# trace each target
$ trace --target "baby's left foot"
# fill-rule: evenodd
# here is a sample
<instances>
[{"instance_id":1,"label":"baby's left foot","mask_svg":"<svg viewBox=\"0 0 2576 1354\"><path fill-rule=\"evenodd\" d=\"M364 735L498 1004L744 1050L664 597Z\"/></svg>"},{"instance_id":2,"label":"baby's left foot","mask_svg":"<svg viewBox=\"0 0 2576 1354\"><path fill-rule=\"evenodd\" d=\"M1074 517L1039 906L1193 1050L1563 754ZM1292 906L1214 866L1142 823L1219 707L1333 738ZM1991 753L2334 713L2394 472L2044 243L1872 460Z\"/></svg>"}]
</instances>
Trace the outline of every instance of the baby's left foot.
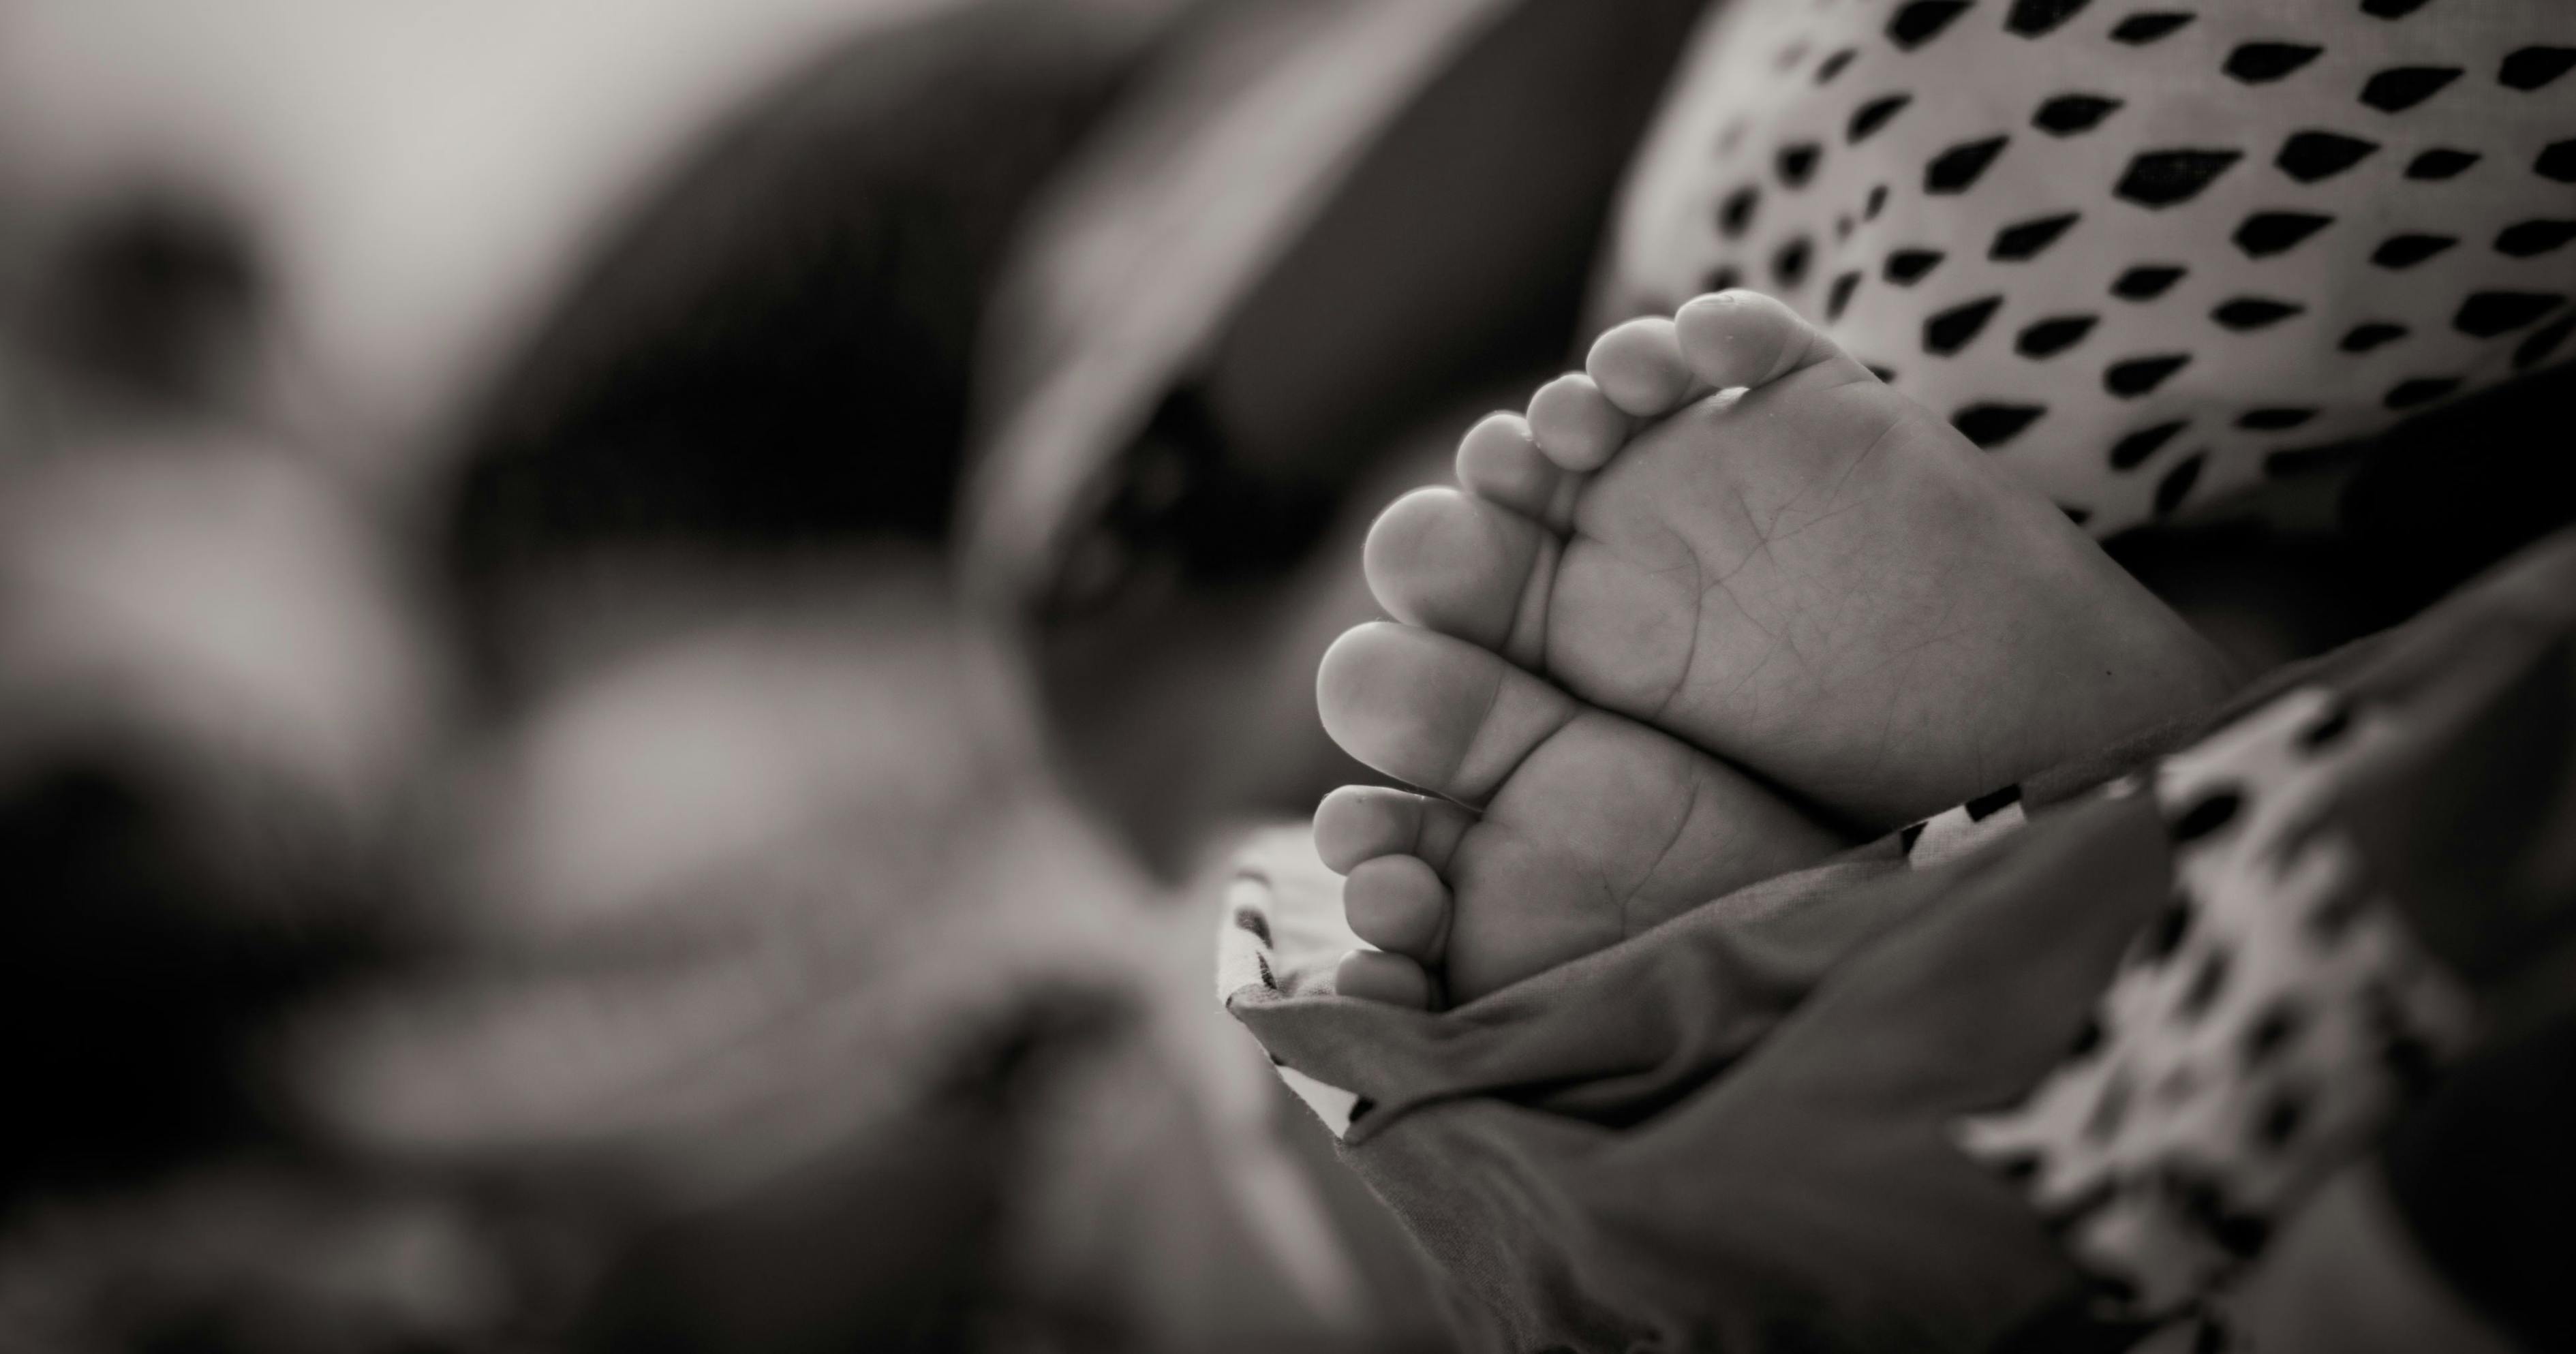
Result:
<instances>
[{"instance_id":1,"label":"baby's left foot","mask_svg":"<svg viewBox=\"0 0 2576 1354\"><path fill-rule=\"evenodd\" d=\"M2129 732L2207 706L2231 685L2218 654L2055 510L1936 415L1887 386L1777 300L1738 291L1693 300L1672 320L1633 321L1603 336L1583 373L1541 389L1525 420L1499 415L1468 436L1457 469L1464 491L1418 490L1382 515L1365 551L1371 589L1395 617L1492 650L1595 706L1639 720L1762 776L1865 831L1882 831L1951 806Z\"/></svg>"}]
</instances>

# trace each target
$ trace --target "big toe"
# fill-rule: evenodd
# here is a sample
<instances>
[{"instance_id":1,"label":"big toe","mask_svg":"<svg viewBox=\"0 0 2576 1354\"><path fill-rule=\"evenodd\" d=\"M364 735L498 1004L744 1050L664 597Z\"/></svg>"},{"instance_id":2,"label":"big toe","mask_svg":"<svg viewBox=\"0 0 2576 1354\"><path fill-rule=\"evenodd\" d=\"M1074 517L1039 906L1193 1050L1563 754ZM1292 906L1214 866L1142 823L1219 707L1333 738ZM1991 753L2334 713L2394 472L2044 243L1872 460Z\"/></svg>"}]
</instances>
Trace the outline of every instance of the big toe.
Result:
<instances>
[{"instance_id":1,"label":"big toe","mask_svg":"<svg viewBox=\"0 0 2576 1354\"><path fill-rule=\"evenodd\" d=\"M1484 801L1534 748L1575 717L1570 697L1484 649L1425 629L1381 622L1360 626L1342 635L1326 653L1318 672L1318 711L1327 733L1350 755L1382 772L1429 791L1472 805Z\"/></svg>"},{"instance_id":2,"label":"big toe","mask_svg":"<svg viewBox=\"0 0 2576 1354\"><path fill-rule=\"evenodd\" d=\"M1364 573L1377 600L1397 619L1533 662L1546 578L1556 558L1556 540L1527 517L1506 507L1446 488L1427 488L1408 494L1389 507L1372 527L1364 552Z\"/></svg>"},{"instance_id":3,"label":"big toe","mask_svg":"<svg viewBox=\"0 0 2576 1354\"><path fill-rule=\"evenodd\" d=\"M1711 389L1761 387L1819 366L1833 366L1845 379L1869 380L1868 371L1776 297L1745 291L1728 291L1695 298L1681 306L1674 319L1674 341L1687 366Z\"/></svg>"}]
</instances>

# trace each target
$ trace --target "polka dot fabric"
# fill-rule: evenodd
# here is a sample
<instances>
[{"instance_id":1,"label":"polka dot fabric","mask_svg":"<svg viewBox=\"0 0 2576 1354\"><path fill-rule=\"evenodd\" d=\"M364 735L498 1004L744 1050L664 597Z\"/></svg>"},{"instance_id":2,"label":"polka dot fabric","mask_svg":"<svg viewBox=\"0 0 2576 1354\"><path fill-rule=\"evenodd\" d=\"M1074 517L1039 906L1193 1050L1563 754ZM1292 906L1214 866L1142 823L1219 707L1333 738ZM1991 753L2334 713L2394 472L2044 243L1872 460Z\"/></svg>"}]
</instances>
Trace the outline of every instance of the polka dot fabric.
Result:
<instances>
[{"instance_id":1,"label":"polka dot fabric","mask_svg":"<svg viewBox=\"0 0 2576 1354\"><path fill-rule=\"evenodd\" d=\"M2350 1158L2471 1034L2471 997L2421 949L2331 813L2349 769L2388 736L2386 721L2321 688L2294 689L2155 771L2153 789L2175 845L2174 898L2125 958L2066 1062L2015 1109L1963 1123L1961 1146L2016 1179L2084 1264L2105 1281L2112 1316L2165 1318L2193 1309L2243 1265L2325 1177Z\"/></svg>"},{"instance_id":2,"label":"polka dot fabric","mask_svg":"<svg viewBox=\"0 0 2576 1354\"><path fill-rule=\"evenodd\" d=\"M1629 186L1595 320L1667 311L1692 294L1741 284L1787 298L1896 386L1942 413L2098 535L2241 504L2264 484L2335 466L2338 446L2570 352L2576 290L2576 6L2520 0L2255 0L2194 4L2109 0L1752 0L1724 6L1701 34Z\"/></svg>"}]
</instances>

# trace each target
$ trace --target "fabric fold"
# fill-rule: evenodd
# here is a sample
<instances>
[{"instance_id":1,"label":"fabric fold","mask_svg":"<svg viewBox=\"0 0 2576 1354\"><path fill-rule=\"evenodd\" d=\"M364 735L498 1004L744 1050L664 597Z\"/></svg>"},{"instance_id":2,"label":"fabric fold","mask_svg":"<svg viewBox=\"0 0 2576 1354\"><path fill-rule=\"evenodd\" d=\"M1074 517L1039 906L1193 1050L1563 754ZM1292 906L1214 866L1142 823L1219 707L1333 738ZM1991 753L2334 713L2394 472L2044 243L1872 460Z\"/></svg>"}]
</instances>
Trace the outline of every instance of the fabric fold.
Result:
<instances>
[{"instance_id":1,"label":"fabric fold","mask_svg":"<svg viewBox=\"0 0 2576 1354\"><path fill-rule=\"evenodd\" d=\"M1356 941L1338 921L1339 886L1297 830L1270 834L1248 852L1230 915L1223 1001L1292 1079L1332 1091L1341 1152L1450 1276L1458 1325L1474 1347L1833 1349L2123 1346L2162 1322L2161 1339L2224 1341L2227 1295L2322 1183L2366 1155L2498 1017L2524 1029L2564 1011L2549 978L2568 971L2576 866L2564 828L2576 800L2576 533L2545 542L2410 624L2259 682L2224 711L2027 782L2014 807L2027 824L1941 854L1895 838L1713 902L1621 944L1443 1013L1409 1012L1332 995L1332 966Z\"/></svg>"}]
</instances>

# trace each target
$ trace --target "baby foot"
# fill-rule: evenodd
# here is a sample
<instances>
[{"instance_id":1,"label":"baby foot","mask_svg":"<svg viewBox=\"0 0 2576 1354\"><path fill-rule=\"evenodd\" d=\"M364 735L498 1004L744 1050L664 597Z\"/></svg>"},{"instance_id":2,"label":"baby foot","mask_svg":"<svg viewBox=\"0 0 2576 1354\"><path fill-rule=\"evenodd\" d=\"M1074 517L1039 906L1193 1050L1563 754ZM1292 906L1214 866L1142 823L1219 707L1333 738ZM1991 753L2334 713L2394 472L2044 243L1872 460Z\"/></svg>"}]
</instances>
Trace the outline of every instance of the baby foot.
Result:
<instances>
[{"instance_id":1,"label":"baby foot","mask_svg":"<svg viewBox=\"0 0 2576 1354\"><path fill-rule=\"evenodd\" d=\"M1344 992L1419 1005L1436 999L1435 968L1458 1000L1582 954L1736 886L1815 860L1837 836L1735 767L1747 767L1863 833L1884 830L1979 794L2129 731L2214 702L2230 685L2217 654L2065 521L1936 417L1895 393L1775 300L1729 292L1605 334L1581 373L1543 387L1525 418L1500 414L1472 430L1459 451L1460 490L1422 490L1395 503L1373 529L1364 557L1372 591L1401 623L1355 629L1326 656L1318 697L1326 729L1359 760L1454 802L1361 788L1338 792L1317 812L1317 843L1327 863L1349 873L1345 902L1354 930L1384 952L1354 955L1342 974ZM1637 419L1672 415L1630 441Z\"/></svg>"},{"instance_id":2,"label":"baby foot","mask_svg":"<svg viewBox=\"0 0 2576 1354\"><path fill-rule=\"evenodd\" d=\"M1376 787L1344 787L1318 807L1314 835L1324 863L1347 876L1343 901L1352 930L1381 950L1351 955L1338 976L1340 992L1418 1006L1468 999L1607 946L1733 889L1812 862L1847 843L1723 762L1647 725L1589 706L1471 643L1410 626L1378 623L1351 630L1328 651L1319 674L1319 704L1328 733L1360 760L1439 797Z\"/></svg>"},{"instance_id":3,"label":"baby foot","mask_svg":"<svg viewBox=\"0 0 2576 1354\"><path fill-rule=\"evenodd\" d=\"M1955 804L2122 735L2215 702L2232 685L2220 656L2053 508L1934 414L1893 391L1777 300L1737 291L1693 300L1672 320L1635 320L1602 336L1581 373L1543 387L1524 418L1494 416L1467 436L1457 468L1465 492L1425 489L1395 503L1374 527L1364 556L1372 591L1396 618L1494 651L1593 705L1638 719L1762 776L1862 831L1881 831ZM1670 415L1629 440L1635 421Z\"/></svg>"}]
</instances>

